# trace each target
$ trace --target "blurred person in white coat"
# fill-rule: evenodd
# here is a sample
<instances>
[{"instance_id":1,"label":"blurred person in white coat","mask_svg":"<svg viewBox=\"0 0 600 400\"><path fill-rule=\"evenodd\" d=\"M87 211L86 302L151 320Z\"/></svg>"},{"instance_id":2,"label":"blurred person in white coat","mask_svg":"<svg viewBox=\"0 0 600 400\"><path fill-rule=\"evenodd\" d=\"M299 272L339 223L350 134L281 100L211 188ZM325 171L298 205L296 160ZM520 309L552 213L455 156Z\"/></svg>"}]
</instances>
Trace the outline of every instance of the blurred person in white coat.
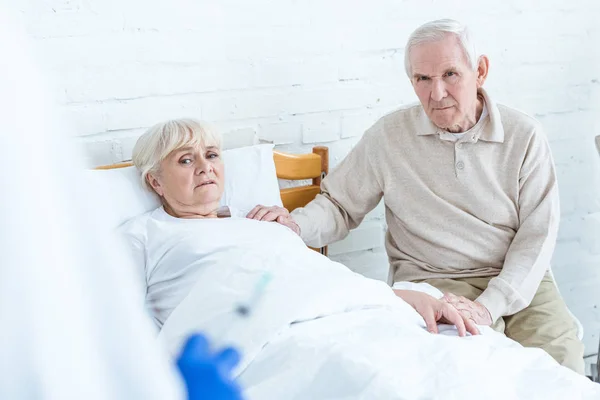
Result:
<instances>
[{"instance_id":1,"label":"blurred person in white coat","mask_svg":"<svg viewBox=\"0 0 600 400\"><path fill-rule=\"evenodd\" d=\"M55 119L55 113L44 93L44 85L28 52L28 43L17 17L0 1L0 137L3 147L0 163L0 184L3 190L0 205L0 399L103 399L194 399L201 395L216 399L238 399L239 391L226 372L215 374L220 354L212 354L204 340L197 337L190 341L178 363L181 376L157 343L155 329L136 296L137 284L128 263L111 240L110 228L103 223L100 204L104 199L92 199L79 174L84 169L80 155ZM184 378L188 384L189 394L185 389Z\"/></svg>"}]
</instances>

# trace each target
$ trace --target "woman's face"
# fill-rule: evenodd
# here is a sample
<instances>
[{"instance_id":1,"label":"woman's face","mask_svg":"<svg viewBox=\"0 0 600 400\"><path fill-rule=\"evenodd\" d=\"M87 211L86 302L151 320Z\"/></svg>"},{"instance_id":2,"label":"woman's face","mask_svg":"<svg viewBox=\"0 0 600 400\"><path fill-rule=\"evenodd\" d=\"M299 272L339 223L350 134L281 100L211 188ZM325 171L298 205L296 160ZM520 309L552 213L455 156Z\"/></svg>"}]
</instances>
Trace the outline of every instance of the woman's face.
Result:
<instances>
[{"instance_id":1,"label":"woman's face","mask_svg":"<svg viewBox=\"0 0 600 400\"><path fill-rule=\"evenodd\" d=\"M180 213L210 213L217 209L224 189L224 171L220 149L215 146L197 146L193 147L184 147L173 151L161 162L159 174L148 174L148 181L153 188L174 211Z\"/></svg>"}]
</instances>

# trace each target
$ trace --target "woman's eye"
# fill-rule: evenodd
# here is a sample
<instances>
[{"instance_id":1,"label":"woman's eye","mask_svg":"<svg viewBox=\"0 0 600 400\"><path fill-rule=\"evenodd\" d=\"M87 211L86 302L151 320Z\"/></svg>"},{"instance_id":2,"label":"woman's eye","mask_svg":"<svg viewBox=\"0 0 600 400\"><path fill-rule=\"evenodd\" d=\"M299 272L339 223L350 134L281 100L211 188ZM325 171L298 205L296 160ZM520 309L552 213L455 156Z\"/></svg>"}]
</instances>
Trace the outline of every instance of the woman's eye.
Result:
<instances>
[{"instance_id":1,"label":"woman's eye","mask_svg":"<svg viewBox=\"0 0 600 400\"><path fill-rule=\"evenodd\" d=\"M186 165L190 164L192 161L191 159L187 158L185 159L180 160L180 163Z\"/></svg>"},{"instance_id":2,"label":"woman's eye","mask_svg":"<svg viewBox=\"0 0 600 400\"><path fill-rule=\"evenodd\" d=\"M211 153L207 155L207 158L211 159L218 158L218 154L214 153Z\"/></svg>"}]
</instances>

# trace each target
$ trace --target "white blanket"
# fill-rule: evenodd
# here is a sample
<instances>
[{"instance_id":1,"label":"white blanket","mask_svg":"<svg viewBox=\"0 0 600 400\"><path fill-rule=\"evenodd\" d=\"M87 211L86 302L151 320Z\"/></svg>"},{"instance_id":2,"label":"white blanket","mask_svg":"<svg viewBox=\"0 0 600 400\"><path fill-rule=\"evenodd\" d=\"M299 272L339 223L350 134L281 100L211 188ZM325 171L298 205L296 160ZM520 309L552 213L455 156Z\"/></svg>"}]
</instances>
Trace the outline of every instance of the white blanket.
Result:
<instances>
[{"instance_id":1,"label":"white blanket","mask_svg":"<svg viewBox=\"0 0 600 400\"><path fill-rule=\"evenodd\" d=\"M559 365L542 350L526 348L488 329L483 336L457 338L455 329L447 327L440 335L428 334L423 320L410 306L395 296L385 283L365 278L303 246L301 240L286 228L270 223L253 223L256 240L221 254L218 264L213 261L203 266L199 281L166 321L160 335L171 349L176 349L187 334L199 330L208 332L219 345L234 344L245 355L237 372L249 399L490 399L600 399L600 386ZM260 302L248 319L236 318L232 311L237 303L248 296L252 286L266 271L272 275L272 280Z\"/></svg>"}]
</instances>

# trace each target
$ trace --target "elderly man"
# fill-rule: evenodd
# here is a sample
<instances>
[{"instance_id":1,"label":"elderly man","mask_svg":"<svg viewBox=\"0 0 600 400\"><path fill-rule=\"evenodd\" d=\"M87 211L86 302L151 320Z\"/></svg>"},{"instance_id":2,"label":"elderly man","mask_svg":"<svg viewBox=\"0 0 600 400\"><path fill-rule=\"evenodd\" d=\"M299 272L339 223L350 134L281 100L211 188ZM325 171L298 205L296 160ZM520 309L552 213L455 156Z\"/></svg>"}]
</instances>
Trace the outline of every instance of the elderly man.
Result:
<instances>
[{"instance_id":1,"label":"elderly man","mask_svg":"<svg viewBox=\"0 0 600 400\"><path fill-rule=\"evenodd\" d=\"M578 340L576 326L549 273L550 264L559 222L559 202L557 182L550 149L539 123L525 114L494 102L482 87L488 75L489 61L485 55L477 56L466 26L452 20L439 20L425 24L412 33L406 46L405 67L420 103L390 113L374 124L350 153L322 183L322 194L305 207L294 211L292 215L307 245L319 247L344 238L384 197L387 223L386 245L393 281L425 281L445 292L445 300L478 324L490 325L525 346L542 348L563 365L583 374L583 344Z\"/></svg>"}]
</instances>

